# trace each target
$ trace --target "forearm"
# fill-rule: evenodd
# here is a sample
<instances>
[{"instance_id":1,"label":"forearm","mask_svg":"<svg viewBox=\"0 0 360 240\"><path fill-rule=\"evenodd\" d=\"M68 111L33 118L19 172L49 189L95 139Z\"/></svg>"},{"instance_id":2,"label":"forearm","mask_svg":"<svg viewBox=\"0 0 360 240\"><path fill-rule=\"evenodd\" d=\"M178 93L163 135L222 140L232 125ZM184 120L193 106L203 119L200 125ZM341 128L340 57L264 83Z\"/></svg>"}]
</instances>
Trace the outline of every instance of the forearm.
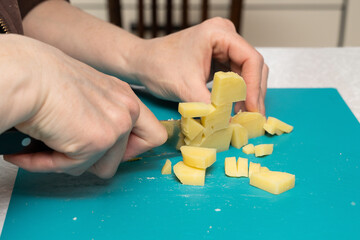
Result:
<instances>
[{"instance_id":1,"label":"forearm","mask_svg":"<svg viewBox=\"0 0 360 240\"><path fill-rule=\"evenodd\" d=\"M98 69L99 70L112 75L125 75L133 79L131 83L136 83L132 61L136 61L134 55L138 47L144 40L137 37L113 25L98 19L78 9L63 1L51 0L53 1L47 1L39 5L30 12L24 19L24 30L26 35L47 43L60 49L69 55Z\"/></svg>"},{"instance_id":2,"label":"forearm","mask_svg":"<svg viewBox=\"0 0 360 240\"><path fill-rule=\"evenodd\" d=\"M40 102L42 97L39 88L40 86L38 81L41 77L36 74L42 71L36 71L37 62L32 53L24 43L25 37L18 35L8 34L0 37L0 70L1 74L0 85L1 92L0 111L0 133L30 118L34 115L37 110L38 102Z\"/></svg>"}]
</instances>

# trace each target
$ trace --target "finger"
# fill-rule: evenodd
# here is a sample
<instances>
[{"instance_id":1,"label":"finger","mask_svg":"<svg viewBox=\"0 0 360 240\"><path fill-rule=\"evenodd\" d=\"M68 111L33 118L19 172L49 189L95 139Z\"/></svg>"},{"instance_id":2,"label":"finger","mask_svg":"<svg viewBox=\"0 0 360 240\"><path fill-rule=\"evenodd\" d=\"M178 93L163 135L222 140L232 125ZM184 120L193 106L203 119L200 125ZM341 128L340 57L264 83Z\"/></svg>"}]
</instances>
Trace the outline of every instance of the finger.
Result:
<instances>
[{"instance_id":1,"label":"finger","mask_svg":"<svg viewBox=\"0 0 360 240\"><path fill-rule=\"evenodd\" d=\"M241 102L236 102L234 108L234 112L237 113L240 111L244 111L246 110L245 106L245 102L243 101L239 101Z\"/></svg>"},{"instance_id":2,"label":"finger","mask_svg":"<svg viewBox=\"0 0 360 240\"><path fill-rule=\"evenodd\" d=\"M124 156L124 160L130 159L136 156L153 148L163 144L167 139L167 133L164 127L158 120L152 112L139 100L140 110L140 114L138 119L133 128L131 133L129 137L127 147Z\"/></svg>"},{"instance_id":3,"label":"finger","mask_svg":"<svg viewBox=\"0 0 360 240\"><path fill-rule=\"evenodd\" d=\"M92 166L87 170L101 178L106 179L113 177L116 172L125 152L128 140L129 133L124 135L120 138L118 140L106 153L103 157Z\"/></svg>"},{"instance_id":4,"label":"finger","mask_svg":"<svg viewBox=\"0 0 360 240\"><path fill-rule=\"evenodd\" d=\"M83 160L78 160L69 158L65 154L57 152L38 152L40 153L24 154L4 155L4 159L9 162L14 164L26 170L33 172L62 172L71 171L71 169L77 168L85 163ZM86 167L83 168L86 169Z\"/></svg>"},{"instance_id":5,"label":"finger","mask_svg":"<svg viewBox=\"0 0 360 240\"><path fill-rule=\"evenodd\" d=\"M267 82L269 70L268 66L265 63L263 66L262 73L261 84L260 101L260 113L262 113L265 117L266 111L265 104L265 100L267 89Z\"/></svg>"}]
</instances>

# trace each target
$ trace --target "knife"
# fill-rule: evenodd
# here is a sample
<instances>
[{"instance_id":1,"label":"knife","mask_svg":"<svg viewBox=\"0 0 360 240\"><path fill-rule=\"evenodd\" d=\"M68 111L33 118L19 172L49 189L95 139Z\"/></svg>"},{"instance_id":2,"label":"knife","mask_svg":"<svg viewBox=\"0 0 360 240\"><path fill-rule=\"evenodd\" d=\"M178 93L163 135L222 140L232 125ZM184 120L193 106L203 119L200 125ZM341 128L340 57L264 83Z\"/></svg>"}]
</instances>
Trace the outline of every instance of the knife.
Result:
<instances>
[{"instance_id":1,"label":"knife","mask_svg":"<svg viewBox=\"0 0 360 240\"><path fill-rule=\"evenodd\" d=\"M52 151L52 149L50 148L41 141L33 138L19 131L15 128L12 128L0 134L0 155L15 154L33 153L47 151ZM184 144L184 136L181 132L180 120L164 120L160 121L166 129L168 134L168 138L166 142L161 146L155 148L151 150L146 153L142 153L143 157L156 156L160 154L169 155L178 153L178 149Z\"/></svg>"}]
</instances>

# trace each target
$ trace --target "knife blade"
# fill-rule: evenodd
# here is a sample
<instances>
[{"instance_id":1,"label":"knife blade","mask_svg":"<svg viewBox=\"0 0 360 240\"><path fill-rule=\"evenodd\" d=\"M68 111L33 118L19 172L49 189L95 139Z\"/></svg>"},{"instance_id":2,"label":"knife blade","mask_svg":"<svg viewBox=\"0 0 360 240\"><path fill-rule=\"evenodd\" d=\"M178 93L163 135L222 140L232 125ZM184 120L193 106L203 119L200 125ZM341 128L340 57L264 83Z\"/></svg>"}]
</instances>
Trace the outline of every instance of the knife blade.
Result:
<instances>
[{"instance_id":1,"label":"knife blade","mask_svg":"<svg viewBox=\"0 0 360 240\"><path fill-rule=\"evenodd\" d=\"M33 153L47 151L52 151L52 149L50 148L41 141L33 138L19 131L15 128L12 128L0 134L0 155L14 154ZM162 155L170 155L179 153L177 151L184 143L184 136L181 132L180 120L163 120L159 122L166 128L168 134L168 138L166 142L161 146L155 148L143 154L142 153L143 157Z\"/></svg>"}]
</instances>

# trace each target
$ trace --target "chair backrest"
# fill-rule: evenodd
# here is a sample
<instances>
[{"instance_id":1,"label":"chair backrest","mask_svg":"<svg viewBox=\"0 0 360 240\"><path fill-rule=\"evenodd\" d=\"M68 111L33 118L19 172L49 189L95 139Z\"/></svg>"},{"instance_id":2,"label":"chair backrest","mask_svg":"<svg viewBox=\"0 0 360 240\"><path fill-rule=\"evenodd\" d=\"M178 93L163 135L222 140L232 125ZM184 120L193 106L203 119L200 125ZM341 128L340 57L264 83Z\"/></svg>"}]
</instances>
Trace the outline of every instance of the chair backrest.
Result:
<instances>
[{"instance_id":1,"label":"chair backrest","mask_svg":"<svg viewBox=\"0 0 360 240\"><path fill-rule=\"evenodd\" d=\"M145 36L145 32L150 31L152 37L157 37L161 31L167 34L189 27L189 0L182 0L181 9L181 25L175 25L173 19L173 9L174 7L173 0L166 0L166 21L165 25L160 25L158 21L158 5L159 5L157 0L151 0L151 26L145 26L144 15L144 0L137 0L138 12L138 21L133 28L137 32L138 36L143 37ZM121 27L122 27L122 13L123 9L122 7L121 0L108 0L108 10L110 22ZM243 0L231 0L231 4L229 7L229 18L234 24L238 32L240 32L240 25L242 10ZM201 21L208 19L209 5L209 0L201 0Z\"/></svg>"}]
</instances>

